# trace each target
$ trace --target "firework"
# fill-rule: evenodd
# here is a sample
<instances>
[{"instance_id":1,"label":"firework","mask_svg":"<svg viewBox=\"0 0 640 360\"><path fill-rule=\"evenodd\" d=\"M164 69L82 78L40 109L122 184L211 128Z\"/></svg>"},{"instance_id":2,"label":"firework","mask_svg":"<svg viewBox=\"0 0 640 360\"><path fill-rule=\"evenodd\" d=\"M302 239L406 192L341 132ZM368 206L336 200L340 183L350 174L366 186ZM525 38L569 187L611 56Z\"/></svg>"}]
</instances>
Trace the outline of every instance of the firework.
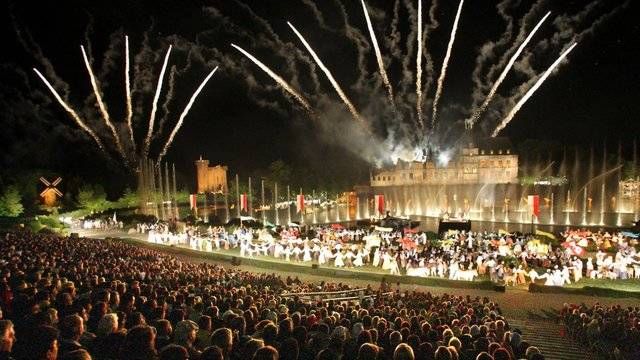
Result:
<instances>
[{"instance_id":1,"label":"firework","mask_svg":"<svg viewBox=\"0 0 640 360\"><path fill-rule=\"evenodd\" d=\"M116 129L110 119L108 112L104 103L94 75L88 58L85 51L84 46L80 46L85 65L87 69L90 80L94 93L96 97L96 101L105 123L110 130L115 140L118 151L125 160L126 156Z\"/></svg>"},{"instance_id":2,"label":"firework","mask_svg":"<svg viewBox=\"0 0 640 360\"><path fill-rule=\"evenodd\" d=\"M125 82L126 102L126 106L127 114L126 121L131 143L134 147L134 152L136 151L135 146L135 142L133 133L132 120L133 113L132 106L131 94L130 77L130 64L129 45L128 36L125 36Z\"/></svg>"},{"instance_id":3,"label":"firework","mask_svg":"<svg viewBox=\"0 0 640 360\"><path fill-rule=\"evenodd\" d=\"M393 89L388 78L384 65L378 42L373 29L372 25L365 2L361 0L364 13L373 46L382 80L387 90L390 103L395 106L394 101Z\"/></svg>"},{"instance_id":4,"label":"firework","mask_svg":"<svg viewBox=\"0 0 640 360\"><path fill-rule=\"evenodd\" d=\"M86 124L72 108L67 104L53 87L50 83L42 74L42 73L35 68L32 68L37 75L44 83L59 103L70 115L74 119L78 126L92 137L102 151L105 151L105 147L100 139L91 128L89 128Z\"/></svg>"},{"instance_id":5,"label":"firework","mask_svg":"<svg viewBox=\"0 0 640 360\"><path fill-rule=\"evenodd\" d=\"M165 74L168 61L172 48L172 46L170 45L166 54L161 71L155 93L152 105L152 110L150 116L148 130L147 134L143 148L142 155L143 159L147 157L154 127L155 116L157 109L157 103L161 92L164 75Z\"/></svg>"},{"instance_id":6,"label":"firework","mask_svg":"<svg viewBox=\"0 0 640 360\"><path fill-rule=\"evenodd\" d=\"M480 108L474 113L472 118L469 124L471 128L479 119L482 114L486 109L488 105L493 98L499 86L503 82L511 68L512 68L516 60L533 37L534 35L551 13L547 11L547 13L537 24L520 46L511 58L498 78L491 89Z\"/></svg>"},{"instance_id":7,"label":"firework","mask_svg":"<svg viewBox=\"0 0 640 360\"><path fill-rule=\"evenodd\" d=\"M500 131L506 127L520 109L526 102L544 82L550 75L554 70L566 57L575 47L578 43L573 43L568 49L563 52L560 56L540 77L537 81L518 102L511 110L498 126L495 129L492 134L492 137L496 137Z\"/></svg>"},{"instance_id":8,"label":"firework","mask_svg":"<svg viewBox=\"0 0 640 360\"><path fill-rule=\"evenodd\" d=\"M323 71L335 89L338 94L345 104L351 113L354 118L359 121L364 121L359 114L354 106L346 95L343 91L340 86L332 75L328 68L324 64L304 38L293 25L289 21L287 23L298 37L318 65Z\"/></svg>"},{"instance_id":9,"label":"firework","mask_svg":"<svg viewBox=\"0 0 640 360\"><path fill-rule=\"evenodd\" d=\"M166 154L173 141L175 136L178 132L183 123L184 119L190 110L195 100L206 84L216 71L217 71L218 67L215 67L207 76L192 95L188 103L181 114L177 123L170 135L158 158L158 164Z\"/></svg>"},{"instance_id":10,"label":"firework","mask_svg":"<svg viewBox=\"0 0 640 360\"><path fill-rule=\"evenodd\" d=\"M423 53L422 30L422 0L418 0L418 22L417 41L416 64L416 108L418 120L420 127L424 127L422 110L422 57Z\"/></svg>"},{"instance_id":11,"label":"firework","mask_svg":"<svg viewBox=\"0 0 640 360\"><path fill-rule=\"evenodd\" d=\"M459 21L464 1L465 0L461 0L459 4L457 12L452 29L449 43L447 49L446 53L439 78L438 78L436 91L433 102L432 127L434 127L437 119L437 109L442 92L447 69L448 65L451 55L453 44L454 43Z\"/></svg>"},{"instance_id":12,"label":"firework","mask_svg":"<svg viewBox=\"0 0 640 360\"><path fill-rule=\"evenodd\" d=\"M282 78L275 73L270 69L263 63L246 51L240 47L234 44L230 45L239 51L257 65L262 70L274 80L286 91L292 96L308 111L312 112L311 107L306 99Z\"/></svg>"}]
</instances>

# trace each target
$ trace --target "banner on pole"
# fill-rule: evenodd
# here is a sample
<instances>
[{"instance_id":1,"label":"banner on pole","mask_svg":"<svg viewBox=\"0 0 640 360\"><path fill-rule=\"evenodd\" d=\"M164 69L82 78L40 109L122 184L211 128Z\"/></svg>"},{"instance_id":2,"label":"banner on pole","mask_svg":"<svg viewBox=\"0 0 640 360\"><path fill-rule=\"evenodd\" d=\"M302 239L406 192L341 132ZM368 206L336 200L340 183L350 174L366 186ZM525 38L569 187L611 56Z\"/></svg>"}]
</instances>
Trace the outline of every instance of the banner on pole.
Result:
<instances>
[{"instance_id":1,"label":"banner on pole","mask_svg":"<svg viewBox=\"0 0 640 360\"><path fill-rule=\"evenodd\" d=\"M190 194L189 198L190 202L190 209L192 210L197 208L197 194Z\"/></svg>"},{"instance_id":2,"label":"banner on pole","mask_svg":"<svg viewBox=\"0 0 640 360\"><path fill-rule=\"evenodd\" d=\"M305 206L305 202L304 195L302 194L298 194L296 200L296 208L298 213L302 212L303 211Z\"/></svg>"},{"instance_id":3,"label":"banner on pole","mask_svg":"<svg viewBox=\"0 0 640 360\"><path fill-rule=\"evenodd\" d=\"M240 197L240 206L242 211L247 211L248 209L248 199L247 194L241 194Z\"/></svg>"},{"instance_id":4,"label":"banner on pole","mask_svg":"<svg viewBox=\"0 0 640 360\"><path fill-rule=\"evenodd\" d=\"M528 198L528 206L531 213L537 218L538 218L540 212L539 203L539 195L529 195Z\"/></svg>"},{"instance_id":5,"label":"banner on pole","mask_svg":"<svg viewBox=\"0 0 640 360\"><path fill-rule=\"evenodd\" d=\"M385 205L384 195L375 195L374 198L375 209L378 211L379 215L384 215Z\"/></svg>"}]
</instances>

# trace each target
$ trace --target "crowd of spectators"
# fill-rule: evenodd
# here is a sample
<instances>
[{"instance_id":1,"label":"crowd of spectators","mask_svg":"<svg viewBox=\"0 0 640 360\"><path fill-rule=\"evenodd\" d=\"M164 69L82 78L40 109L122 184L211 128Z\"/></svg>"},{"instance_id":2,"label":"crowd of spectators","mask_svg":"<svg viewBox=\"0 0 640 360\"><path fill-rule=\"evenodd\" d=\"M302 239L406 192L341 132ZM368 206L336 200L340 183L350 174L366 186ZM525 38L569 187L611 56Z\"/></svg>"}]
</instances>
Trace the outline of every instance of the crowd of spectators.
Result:
<instances>
[{"instance_id":1,"label":"crowd of spectators","mask_svg":"<svg viewBox=\"0 0 640 360\"><path fill-rule=\"evenodd\" d=\"M28 233L5 234L0 242L0 359L244 359L335 359L354 360L377 359L545 359L537 348L529 345L518 330L512 329L502 315L499 306L487 298L445 295L437 296L428 293L391 291L385 286L364 289L362 299L349 302L320 299L309 300L298 293L349 289L348 285L325 282L313 283L271 274L258 274L212 264L182 261L171 255L114 240L97 240Z\"/></svg>"},{"instance_id":2,"label":"crowd of spectators","mask_svg":"<svg viewBox=\"0 0 640 360\"><path fill-rule=\"evenodd\" d=\"M590 348L604 358L627 359L640 359L640 306L630 307L623 307L619 305L605 306L597 303L591 306L571 304L565 304L561 311L561 315L568 335L579 342L584 346Z\"/></svg>"}]
</instances>

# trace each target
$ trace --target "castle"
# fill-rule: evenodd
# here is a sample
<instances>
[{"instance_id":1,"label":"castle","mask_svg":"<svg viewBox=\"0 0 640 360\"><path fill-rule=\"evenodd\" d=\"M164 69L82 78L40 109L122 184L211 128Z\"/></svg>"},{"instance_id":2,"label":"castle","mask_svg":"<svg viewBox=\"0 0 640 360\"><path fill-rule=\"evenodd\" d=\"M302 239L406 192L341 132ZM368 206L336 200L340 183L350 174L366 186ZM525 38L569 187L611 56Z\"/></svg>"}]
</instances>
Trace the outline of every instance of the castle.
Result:
<instances>
[{"instance_id":1,"label":"castle","mask_svg":"<svg viewBox=\"0 0 640 360\"><path fill-rule=\"evenodd\" d=\"M209 164L209 160L203 160L201 156L200 159L195 161L197 185L197 193L215 192L224 193L228 193L227 176L227 166L218 165L210 167Z\"/></svg>"},{"instance_id":2,"label":"castle","mask_svg":"<svg viewBox=\"0 0 640 360\"><path fill-rule=\"evenodd\" d=\"M425 161L399 161L395 166L378 169L372 172L370 178L370 186L375 187L423 185L462 185L485 184L510 184L518 182L518 156L512 153L509 144L503 141L486 142L481 146L469 145L459 150L459 154L449 161L442 161L438 159L430 158Z\"/></svg>"}]
</instances>

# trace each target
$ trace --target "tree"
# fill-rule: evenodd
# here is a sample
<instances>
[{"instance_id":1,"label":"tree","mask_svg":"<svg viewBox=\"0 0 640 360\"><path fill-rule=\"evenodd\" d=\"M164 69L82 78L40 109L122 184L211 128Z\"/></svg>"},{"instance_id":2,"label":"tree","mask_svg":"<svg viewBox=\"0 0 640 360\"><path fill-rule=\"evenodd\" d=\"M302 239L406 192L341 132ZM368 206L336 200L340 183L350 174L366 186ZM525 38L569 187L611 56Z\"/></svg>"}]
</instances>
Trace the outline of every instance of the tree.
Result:
<instances>
[{"instance_id":1,"label":"tree","mask_svg":"<svg viewBox=\"0 0 640 360\"><path fill-rule=\"evenodd\" d=\"M127 187L124 192L121 198L116 201L116 202L119 208L120 207L129 208L138 206L139 200L138 194L137 193L132 191L129 187Z\"/></svg>"},{"instance_id":2,"label":"tree","mask_svg":"<svg viewBox=\"0 0 640 360\"><path fill-rule=\"evenodd\" d=\"M78 193L77 200L80 207L93 212L99 212L107 209L110 207L110 203L106 199L106 195L102 186L98 185L93 186L89 185L85 185L80 188Z\"/></svg>"},{"instance_id":3,"label":"tree","mask_svg":"<svg viewBox=\"0 0 640 360\"><path fill-rule=\"evenodd\" d=\"M292 168L288 165L284 161L280 159L273 162L269 165L268 170L267 181L271 183L277 183L281 185L287 185L291 182Z\"/></svg>"},{"instance_id":4,"label":"tree","mask_svg":"<svg viewBox=\"0 0 640 360\"><path fill-rule=\"evenodd\" d=\"M19 192L16 186L8 186L0 198L0 216L15 217L19 216L24 212L24 208L21 202L21 197Z\"/></svg>"}]
</instances>

